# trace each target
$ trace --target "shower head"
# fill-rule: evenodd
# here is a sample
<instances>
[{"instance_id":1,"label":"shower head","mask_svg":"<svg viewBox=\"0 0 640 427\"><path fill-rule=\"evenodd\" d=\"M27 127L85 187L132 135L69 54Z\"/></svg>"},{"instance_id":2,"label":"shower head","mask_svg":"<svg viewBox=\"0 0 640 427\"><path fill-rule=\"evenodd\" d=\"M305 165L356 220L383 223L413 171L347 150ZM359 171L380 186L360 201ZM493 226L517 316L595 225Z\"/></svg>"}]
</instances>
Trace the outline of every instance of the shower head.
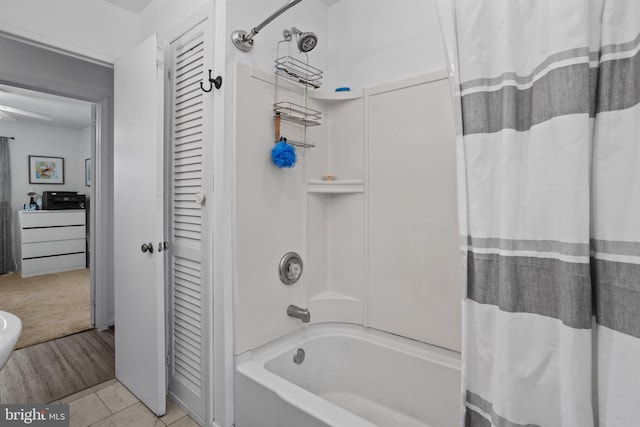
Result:
<instances>
[{"instance_id":1,"label":"shower head","mask_svg":"<svg viewBox=\"0 0 640 427\"><path fill-rule=\"evenodd\" d=\"M308 52L315 48L317 43L318 39L315 33L311 32L306 32L299 35L298 42L297 41L298 49L302 52Z\"/></svg>"},{"instance_id":2,"label":"shower head","mask_svg":"<svg viewBox=\"0 0 640 427\"><path fill-rule=\"evenodd\" d=\"M292 27L291 30L284 30L283 33L284 39L288 41L292 39L292 35L295 34L297 37L297 45L300 52L306 53L314 49L318 42L318 38L315 33L311 32L302 32L298 29L296 27Z\"/></svg>"}]
</instances>

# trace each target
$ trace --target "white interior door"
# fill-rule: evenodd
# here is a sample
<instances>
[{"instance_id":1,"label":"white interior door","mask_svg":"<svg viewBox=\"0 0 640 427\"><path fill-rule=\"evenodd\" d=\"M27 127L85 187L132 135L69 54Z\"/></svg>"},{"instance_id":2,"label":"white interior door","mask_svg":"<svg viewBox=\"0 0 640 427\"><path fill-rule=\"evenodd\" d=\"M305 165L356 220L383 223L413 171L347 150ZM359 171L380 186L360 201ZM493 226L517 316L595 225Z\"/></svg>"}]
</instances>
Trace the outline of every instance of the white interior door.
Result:
<instances>
[{"instance_id":1,"label":"white interior door","mask_svg":"<svg viewBox=\"0 0 640 427\"><path fill-rule=\"evenodd\" d=\"M204 161L208 131L205 121L209 111L208 95L200 89L200 82L207 80L207 40L205 23L201 23L170 44L171 93L169 101L172 124L168 152L170 168L170 198L168 202L170 249L170 262L168 288L169 307L169 364L168 368L169 394L191 410L192 415L204 422L206 418L206 338L206 265L203 261L204 245L203 230L206 226L206 204L202 196L206 193Z\"/></svg>"},{"instance_id":2,"label":"white interior door","mask_svg":"<svg viewBox=\"0 0 640 427\"><path fill-rule=\"evenodd\" d=\"M116 377L150 409L159 416L166 412L165 330L164 254L158 250L159 242L164 241L164 134L163 130L164 82L164 44L155 34L115 64L114 191L114 260ZM150 244L154 252L142 251L142 244Z\"/></svg>"}]
</instances>

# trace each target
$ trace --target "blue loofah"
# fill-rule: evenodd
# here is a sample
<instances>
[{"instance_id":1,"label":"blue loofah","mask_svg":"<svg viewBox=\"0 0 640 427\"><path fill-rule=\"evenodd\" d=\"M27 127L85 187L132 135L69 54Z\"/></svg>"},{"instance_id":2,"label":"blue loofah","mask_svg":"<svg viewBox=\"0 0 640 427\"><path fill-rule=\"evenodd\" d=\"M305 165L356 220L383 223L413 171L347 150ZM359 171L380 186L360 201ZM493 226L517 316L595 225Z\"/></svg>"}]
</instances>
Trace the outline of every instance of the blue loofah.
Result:
<instances>
[{"instance_id":1,"label":"blue loofah","mask_svg":"<svg viewBox=\"0 0 640 427\"><path fill-rule=\"evenodd\" d=\"M296 162L296 155L295 148L287 143L286 139L282 138L273 148L271 152L272 162L279 168L290 168L294 166Z\"/></svg>"}]
</instances>

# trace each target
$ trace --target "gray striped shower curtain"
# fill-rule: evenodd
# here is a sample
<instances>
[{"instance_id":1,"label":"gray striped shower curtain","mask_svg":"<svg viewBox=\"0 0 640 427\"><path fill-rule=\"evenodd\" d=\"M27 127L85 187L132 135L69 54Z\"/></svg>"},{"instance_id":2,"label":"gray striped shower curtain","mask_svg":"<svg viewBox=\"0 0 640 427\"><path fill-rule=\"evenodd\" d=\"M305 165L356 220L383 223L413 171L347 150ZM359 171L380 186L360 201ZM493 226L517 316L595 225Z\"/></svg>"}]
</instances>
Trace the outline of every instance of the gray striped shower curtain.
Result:
<instances>
[{"instance_id":1,"label":"gray striped shower curtain","mask_svg":"<svg viewBox=\"0 0 640 427\"><path fill-rule=\"evenodd\" d=\"M463 306L463 422L465 426L618 427L640 427L640 0L438 0L449 60L458 119L457 128L460 224L465 287Z\"/></svg>"},{"instance_id":2,"label":"gray striped shower curtain","mask_svg":"<svg viewBox=\"0 0 640 427\"><path fill-rule=\"evenodd\" d=\"M0 137L0 276L15 271L15 266L12 245L12 217L13 213L11 209L11 179L9 149L9 139L6 137Z\"/></svg>"}]
</instances>

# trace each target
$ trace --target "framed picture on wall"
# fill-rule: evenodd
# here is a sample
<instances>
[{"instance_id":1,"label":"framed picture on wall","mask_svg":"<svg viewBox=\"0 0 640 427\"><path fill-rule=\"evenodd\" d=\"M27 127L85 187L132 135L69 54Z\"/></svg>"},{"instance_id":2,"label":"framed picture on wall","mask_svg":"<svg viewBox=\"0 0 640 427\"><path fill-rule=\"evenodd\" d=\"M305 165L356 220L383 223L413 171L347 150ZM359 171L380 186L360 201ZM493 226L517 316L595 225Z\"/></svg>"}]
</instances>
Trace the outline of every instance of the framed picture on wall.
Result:
<instances>
[{"instance_id":1,"label":"framed picture on wall","mask_svg":"<svg viewBox=\"0 0 640 427\"><path fill-rule=\"evenodd\" d=\"M36 156L28 155L29 163L29 183L34 184L64 184L64 158L58 157Z\"/></svg>"},{"instance_id":2,"label":"framed picture on wall","mask_svg":"<svg viewBox=\"0 0 640 427\"><path fill-rule=\"evenodd\" d=\"M91 160L92 159L89 158L85 159L85 169L84 167L85 173L85 184L88 188L89 187L91 186L92 178L92 165Z\"/></svg>"}]
</instances>

